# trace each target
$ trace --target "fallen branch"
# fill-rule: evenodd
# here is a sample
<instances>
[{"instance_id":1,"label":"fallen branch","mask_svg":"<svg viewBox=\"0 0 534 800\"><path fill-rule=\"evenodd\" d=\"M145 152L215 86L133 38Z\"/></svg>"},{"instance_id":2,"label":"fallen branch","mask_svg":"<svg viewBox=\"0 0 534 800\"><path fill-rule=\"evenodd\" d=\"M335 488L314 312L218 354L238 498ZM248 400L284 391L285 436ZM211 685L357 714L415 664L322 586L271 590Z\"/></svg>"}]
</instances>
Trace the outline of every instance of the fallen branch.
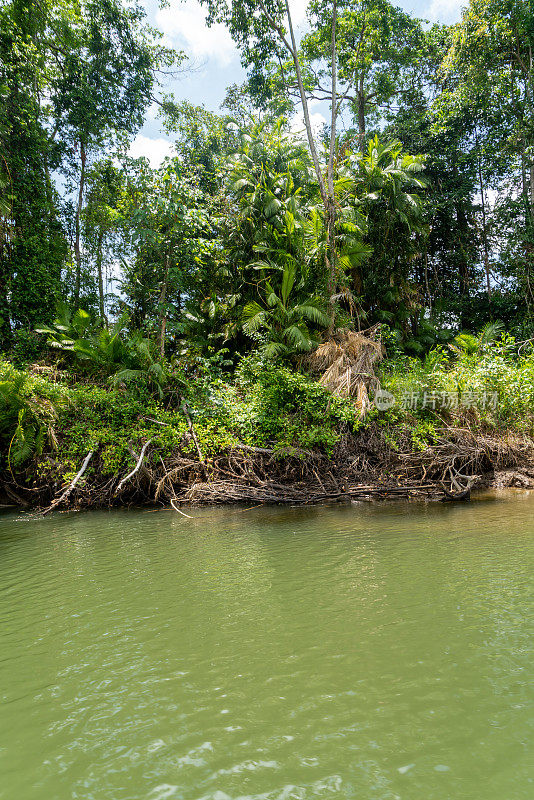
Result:
<instances>
[{"instance_id":1,"label":"fallen branch","mask_svg":"<svg viewBox=\"0 0 534 800\"><path fill-rule=\"evenodd\" d=\"M181 413L189 428L184 448L193 452L183 453L180 444L174 451L154 460L149 456L154 438L139 449L128 445L131 461L120 474L103 470L100 464L80 474L66 490L70 477L54 496L62 495L43 513L48 513L59 505L63 507L103 507L123 504L135 492L135 502L152 503L159 501L181 510L185 505L242 503L244 507L272 503L304 506L313 504L380 500L421 499L433 500L459 499L478 483L489 479L493 471L507 469L530 469L534 478L534 440L511 434L504 436L453 428L439 429L433 443L422 451L412 449L409 429L404 430L398 444L401 452L392 451L381 430L371 427L352 435L345 430L332 456L314 449L304 458L294 458L296 448L253 447L237 441L208 460L201 451L201 444L188 408L182 406ZM38 485L26 485L20 497L11 491L12 483L0 484L7 502L26 503L33 507L40 498L43 509L51 502L49 486L62 467L57 458L49 456ZM530 481L523 476L511 484L524 486Z\"/></svg>"},{"instance_id":2,"label":"fallen branch","mask_svg":"<svg viewBox=\"0 0 534 800\"><path fill-rule=\"evenodd\" d=\"M142 464L146 451L152 440L153 439L149 439L143 446L140 453L138 460L133 470L121 480L116 489L115 494L119 493L124 485L141 469Z\"/></svg>"},{"instance_id":3,"label":"fallen branch","mask_svg":"<svg viewBox=\"0 0 534 800\"><path fill-rule=\"evenodd\" d=\"M170 501L173 509L180 514L185 517L189 519L192 519L192 517L179 509L174 503L174 498Z\"/></svg>"},{"instance_id":4,"label":"fallen branch","mask_svg":"<svg viewBox=\"0 0 534 800\"><path fill-rule=\"evenodd\" d=\"M40 512L42 516L46 515L58 507L61 503L67 499L85 472L93 455L98 447L98 442L94 449L88 453L83 463L81 468L62 495L57 499L47 508Z\"/></svg>"},{"instance_id":5,"label":"fallen branch","mask_svg":"<svg viewBox=\"0 0 534 800\"><path fill-rule=\"evenodd\" d=\"M7 495L14 501L19 505L23 507L29 507L30 504L24 499L17 494L13 489L6 485L4 488Z\"/></svg>"}]
</instances>

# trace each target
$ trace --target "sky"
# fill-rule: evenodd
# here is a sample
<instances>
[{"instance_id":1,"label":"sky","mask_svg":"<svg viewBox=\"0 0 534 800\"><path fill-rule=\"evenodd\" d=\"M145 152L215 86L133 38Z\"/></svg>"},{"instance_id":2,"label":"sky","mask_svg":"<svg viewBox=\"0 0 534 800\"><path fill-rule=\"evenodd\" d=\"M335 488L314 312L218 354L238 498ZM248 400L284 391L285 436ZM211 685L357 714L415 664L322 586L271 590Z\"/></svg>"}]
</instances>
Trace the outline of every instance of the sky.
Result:
<instances>
[{"instance_id":1,"label":"sky","mask_svg":"<svg viewBox=\"0 0 534 800\"><path fill-rule=\"evenodd\" d=\"M193 69L171 82L165 89L173 92L177 100L186 99L197 105L204 105L208 110L218 111L225 96L227 87L234 83L240 84L245 80L245 74L240 64L239 54L224 26L216 25L209 28L205 25L205 11L196 0L169 0L169 6L161 9L158 0L142 0L150 24L163 32L165 44L178 50L183 50L189 58ZM148 108L145 124L132 143L130 152L133 157L147 156L153 166L158 166L164 158L172 152L172 140L161 131L161 124L157 117L157 106ZM462 6L466 6L466 0L397 0L397 4L407 12L431 22L451 24L460 20ZM300 29L304 28L307 0L289 0L294 24ZM314 125L320 126L325 120L322 110L311 107ZM298 130L302 124L295 119L294 126Z\"/></svg>"}]
</instances>

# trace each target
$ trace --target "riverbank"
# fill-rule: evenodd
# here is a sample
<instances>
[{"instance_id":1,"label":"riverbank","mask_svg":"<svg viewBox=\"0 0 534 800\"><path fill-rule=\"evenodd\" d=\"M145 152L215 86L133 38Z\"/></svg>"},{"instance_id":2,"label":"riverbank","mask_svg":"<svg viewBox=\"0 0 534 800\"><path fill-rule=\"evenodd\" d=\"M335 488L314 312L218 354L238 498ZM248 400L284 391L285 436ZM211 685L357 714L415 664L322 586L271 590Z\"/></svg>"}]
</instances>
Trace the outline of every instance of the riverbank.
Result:
<instances>
[{"instance_id":1,"label":"riverbank","mask_svg":"<svg viewBox=\"0 0 534 800\"><path fill-rule=\"evenodd\" d=\"M450 367L425 373L382 369L381 384L398 401L384 410L372 404L364 415L356 400L334 396L311 377L284 367L248 362L231 376L197 369L178 376L172 391L157 399L142 385L132 389L93 378L81 380L48 364L36 364L21 372L3 361L1 369L3 455L0 474L0 503L43 511L153 504L173 505L177 510L181 504L265 503L300 504L375 499L422 498L432 500L463 499L478 487L534 486L534 443L528 411L517 404L529 401L526 365L520 365L522 382L515 387L505 369L512 369L503 359L497 371L493 352L481 394L481 359L470 375L477 380L480 397L496 396L493 406L456 403L444 408L408 408L398 400L415 387L421 396L437 398L453 375Z\"/></svg>"}]
</instances>

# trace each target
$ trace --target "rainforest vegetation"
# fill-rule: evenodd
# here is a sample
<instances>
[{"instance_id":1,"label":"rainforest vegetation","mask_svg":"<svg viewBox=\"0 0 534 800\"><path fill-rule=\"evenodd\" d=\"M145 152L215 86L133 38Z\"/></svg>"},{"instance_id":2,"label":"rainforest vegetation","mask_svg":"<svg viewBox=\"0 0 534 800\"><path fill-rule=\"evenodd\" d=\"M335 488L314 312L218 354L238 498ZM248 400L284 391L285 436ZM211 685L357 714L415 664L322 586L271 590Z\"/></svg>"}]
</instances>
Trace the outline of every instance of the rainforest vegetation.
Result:
<instances>
[{"instance_id":1,"label":"rainforest vegetation","mask_svg":"<svg viewBox=\"0 0 534 800\"><path fill-rule=\"evenodd\" d=\"M218 114L165 91L168 77L191 69L184 54L165 47L161 33L147 26L142 8L117 0L2 0L0 8L0 466L3 491L11 501L32 505L76 501L83 505L142 500L222 499L299 500L340 495L358 483L374 492L386 468L397 484L419 492L429 481L448 480L452 492L476 474L529 461L534 422L534 14L529 0L470 0L458 25L427 24L385 0L310 0L305 30L296 31L286 0L201 0L209 23L224 23L237 45L248 77L244 84L230 86ZM128 151L150 108L157 107L162 129L174 142L174 152L157 169ZM316 127L309 108L327 108L328 123ZM386 391L395 399L387 408L373 402L374 394Z\"/></svg>"}]
</instances>

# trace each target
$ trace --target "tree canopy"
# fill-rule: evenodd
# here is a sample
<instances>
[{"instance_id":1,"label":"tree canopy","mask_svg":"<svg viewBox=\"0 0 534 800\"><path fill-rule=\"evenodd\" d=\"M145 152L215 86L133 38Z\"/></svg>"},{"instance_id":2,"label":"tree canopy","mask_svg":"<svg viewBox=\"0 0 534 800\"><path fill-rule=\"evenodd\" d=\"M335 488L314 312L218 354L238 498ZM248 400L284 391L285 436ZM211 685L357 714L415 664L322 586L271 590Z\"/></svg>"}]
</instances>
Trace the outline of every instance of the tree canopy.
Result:
<instances>
[{"instance_id":1,"label":"tree canopy","mask_svg":"<svg viewBox=\"0 0 534 800\"><path fill-rule=\"evenodd\" d=\"M12 0L0 4L0 337L4 351L41 323L51 323L58 302L104 326L126 312L130 329L150 338L161 355L172 356L192 348L205 353L226 349L233 359L256 347L276 358L298 358L336 328L383 325L405 351L419 355L438 342L498 319L526 339L531 337L534 296L534 18L529 0L470 0L458 25L428 25L385 0L311 0L304 32L297 33L286 0L201 0L209 22L227 25L248 75L244 85L230 87L219 113L163 92L161 74L187 69L183 54L165 48L137 5L115 0L68 0L40 3ZM127 154L152 102L159 108L162 129L174 142L174 153L159 168ZM322 129L313 128L310 108L318 103L327 120ZM305 134L296 133L295 114L303 114Z\"/></svg>"}]
</instances>

